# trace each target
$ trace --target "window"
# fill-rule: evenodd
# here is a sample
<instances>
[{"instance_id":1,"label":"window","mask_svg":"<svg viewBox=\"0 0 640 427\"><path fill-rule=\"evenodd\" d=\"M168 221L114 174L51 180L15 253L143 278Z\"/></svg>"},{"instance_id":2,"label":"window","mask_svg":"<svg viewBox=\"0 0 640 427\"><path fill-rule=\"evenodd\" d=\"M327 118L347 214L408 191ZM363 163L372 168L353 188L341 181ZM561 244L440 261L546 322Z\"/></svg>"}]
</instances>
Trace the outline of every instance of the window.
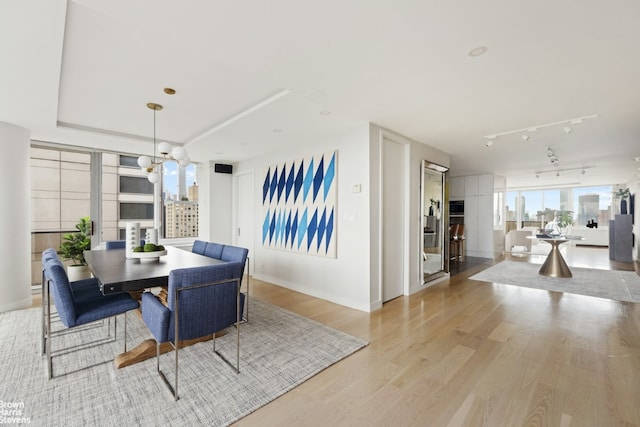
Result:
<instances>
[{"instance_id":1,"label":"window","mask_svg":"<svg viewBox=\"0 0 640 427\"><path fill-rule=\"evenodd\" d=\"M176 161L166 161L163 165L163 180L162 209L164 217L163 226L165 238L198 237L198 188L195 180L196 176L196 166L192 164L186 167L180 167Z\"/></svg>"},{"instance_id":2,"label":"window","mask_svg":"<svg viewBox=\"0 0 640 427\"><path fill-rule=\"evenodd\" d=\"M128 202L124 203L120 203L120 220L153 220L154 208L153 203L135 203Z\"/></svg>"},{"instance_id":3,"label":"window","mask_svg":"<svg viewBox=\"0 0 640 427\"><path fill-rule=\"evenodd\" d=\"M40 255L43 250L50 247L58 249L62 241L63 234L75 231L75 225L81 217L90 216L91 200L91 153L66 150L44 146L32 146L30 155L31 193L31 214L32 256L31 277L32 285L39 285L41 281L41 268Z\"/></svg>"},{"instance_id":4,"label":"window","mask_svg":"<svg viewBox=\"0 0 640 427\"><path fill-rule=\"evenodd\" d=\"M119 178L119 187L120 193L148 194L152 195L154 191L154 187L152 183L148 181L147 177L139 177L125 176L121 175Z\"/></svg>"},{"instance_id":5,"label":"window","mask_svg":"<svg viewBox=\"0 0 640 427\"><path fill-rule=\"evenodd\" d=\"M79 218L85 216L91 217L97 234L92 237L92 245L96 246L107 240L125 239L125 223L131 221L139 222L143 237L147 228L153 227L158 223L162 224L161 232L167 230L160 238L194 237L198 235L198 187L195 182L197 165L193 164L181 169L174 161L165 162L163 186L155 186L148 181L146 173L137 164L138 155L77 149L71 150L50 144L31 145L32 254L32 283L39 286L41 279L40 253L48 247L59 248L62 233L72 232ZM92 188L92 181L99 183L99 188ZM154 214L161 214L163 218L154 219ZM171 221L166 219L171 214Z\"/></svg>"},{"instance_id":6,"label":"window","mask_svg":"<svg viewBox=\"0 0 640 427\"><path fill-rule=\"evenodd\" d=\"M588 223L596 222L601 227L607 227L611 215L612 191L612 186L598 186L596 187L581 187L561 189L546 189L523 191L510 191L506 193L506 231L529 226L543 228L545 224L553 220L559 211L571 211L575 222L574 226L586 227Z\"/></svg>"},{"instance_id":7,"label":"window","mask_svg":"<svg viewBox=\"0 0 640 427\"><path fill-rule=\"evenodd\" d=\"M594 221L601 227L607 227L611 218L611 212L610 207L612 203L612 186L600 186L596 187L587 187L574 189L573 207L575 224L581 226L586 226L589 221Z\"/></svg>"}]
</instances>

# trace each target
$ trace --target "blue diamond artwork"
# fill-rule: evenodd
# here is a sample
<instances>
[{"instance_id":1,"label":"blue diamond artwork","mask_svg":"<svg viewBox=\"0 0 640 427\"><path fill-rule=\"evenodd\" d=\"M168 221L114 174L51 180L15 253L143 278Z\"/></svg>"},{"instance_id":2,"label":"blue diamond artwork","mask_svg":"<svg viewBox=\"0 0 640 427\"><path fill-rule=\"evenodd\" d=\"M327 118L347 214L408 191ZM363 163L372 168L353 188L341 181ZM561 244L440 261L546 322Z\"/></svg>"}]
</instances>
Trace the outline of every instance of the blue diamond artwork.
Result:
<instances>
[{"instance_id":1,"label":"blue diamond artwork","mask_svg":"<svg viewBox=\"0 0 640 427\"><path fill-rule=\"evenodd\" d=\"M262 243L263 247L332 258L336 258L336 217L337 189L336 177L337 167L337 151L333 151L270 165L265 172L262 189L263 213Z\"/></svg>"}]
</instances>

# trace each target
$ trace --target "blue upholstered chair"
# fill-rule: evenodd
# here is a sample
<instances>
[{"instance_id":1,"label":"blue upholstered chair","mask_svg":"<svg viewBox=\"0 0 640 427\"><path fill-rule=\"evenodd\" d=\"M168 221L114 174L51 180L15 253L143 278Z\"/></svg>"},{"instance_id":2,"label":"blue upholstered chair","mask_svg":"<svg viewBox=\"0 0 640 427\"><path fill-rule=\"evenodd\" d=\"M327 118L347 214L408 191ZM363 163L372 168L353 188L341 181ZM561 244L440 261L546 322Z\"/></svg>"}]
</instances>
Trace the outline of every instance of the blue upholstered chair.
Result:
<instances>
[{"instance_id":1,"label":"blue upholstered chair","mask_svg":"<svg viewBox=\"0 0 640 427\"><path fill-rule=\"evenodd\" d=\"M48 312L50 307L49 302L49 291L46 285L47 279L45 272L45 264L52 262L62 264L55 249L51 248L47 248L42 253L42 272L41 305L42 309L41 340L41 353L44 354L46 349L46 341L47 337L46 328L46 321L48 315L55 315ZM97 279L93 278L70 282L71 288L75 298L80 302L95 298L103 297Z\"/></svg>"},{"instance_id":2,"label":"blue upholstered chair","mask_svg":"<svg viewBox=\"0 0 640 427\"><path fill-rule=\"evenodd\" d=\"M204 252L204 255L208 257L217 259L221 259L222 255L223 249L225 246L219 243L211 242L207 242L206 245Z\"/></svg>"},{"instance_id":3,"label":"blue upholstered chair","mask_svg":"<svg viewBox=\"0 0 640 427\"><path fill-rule=\"evenodd\" d=\"M197 254L204 255L207 243L207 242L200 240L195 240L192 247L192 252Z\"/></svg>"},{"instance_id":4,"label":"blue upholstered chair","mask_svg":"<svg viewBox=\"0 0 640 427\"><path fill-rule=\"evenodd\" d=\"M241 284L244 277L245 266L248 259L248 249L230 245L224 245L220 258L222 261L240 263L240 265L236 273L241 280ZM248 305L249 297L249 284L250 286L249 276L247 276L247 291L246 295L247 305L244 314L243 320L248 322L249 316L249 309Z\"/></svg>"},{"instance_id":5,"label":"blue upholstered chair","mask_svg":"<svg viewBox=\"0 0 640 427\"><path fill-rule=\"evenodd\" d=\"M106 241L105 244L105 249L107 250L120 249L125 249L126 247L126 241L124 240L117 240L113 241ZM146 240L142 239L140 241L140 245L144 247L145 241Z\"/></svg>"},{"instance_id":6,"label":"blue upholstered chair","mask_svg":"<svg viewBox=\"0 0 640 427\"><path fill-rule=\"evenodd\" d=\"M86 289L74 288L69 281L64 267L58 258L49 257L44 264L45 289L48 289L47 295L51 294L61 322L67 328L72 328L119 315L124 313L124 348L126 352L126 312L139 307L139 303L126 293L107 296L98 295L89 293ZM47 370L49 379L52 379L52 357L51 342L53 334L51 332L51 317L50 298L47 298L47 316L46 337Z\"/></svg>"},{"instance_id":7,"label":"blue upholstered chair","mask_svg":"<svg viewBox=\"0 0 640 427\"><path fill-rule=\"evenodd\" d=\"M192 268L177 269L170 272L168 286L167 307L153 294L149 292L142 293L142 318L157 342L157 370L177 401L178 397L178 345L180 341L213 335L213 351L239 373L240 337L240 321L242 317L243 297L240 293L240 281L237 275L238 267L237 263L230 262L216 265ZM221 354L215 348L215 333L236 324L236 363L235 367ZM160 369L160 343L170 342L175 350L175 376L173 387Z\"/></svg>"}]
</instances>

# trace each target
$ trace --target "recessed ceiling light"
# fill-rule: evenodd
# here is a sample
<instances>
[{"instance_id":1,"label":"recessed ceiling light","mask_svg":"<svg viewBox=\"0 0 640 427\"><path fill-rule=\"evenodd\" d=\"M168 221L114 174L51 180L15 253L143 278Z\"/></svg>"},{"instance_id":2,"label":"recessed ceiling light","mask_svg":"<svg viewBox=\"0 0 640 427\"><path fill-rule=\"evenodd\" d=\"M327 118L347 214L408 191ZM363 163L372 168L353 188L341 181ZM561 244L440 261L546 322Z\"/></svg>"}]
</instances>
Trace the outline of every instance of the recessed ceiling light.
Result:
<instances>
[{"instance_id":1,"label":"recessed ceiling light","mask_svg":"<svg viewBox=\"0 0 640 427\"><path fill-rule=\"evenodd\" d=\"M173 89L168 87L166 88L164 88L164 92L169 95L173 95L177 92Z\"/></svg>"},{"instance_id":2,"label":"recessed ceiling light","mask_svg":"<svg viewBox=\"0 0 640 427\"><path fill-rule=\"evenodd\" d=\"M572 132L573 129L571 127L567 126L566 126L563 128L564 132L568 134Z\"/></svg>"},{"instance_id":3,"label":"recessed ceiling light","mask_svg":"<svg viewBox=\"0 0 640 427\"><path fill-rule=\"evenodd\" d=\"M526 135L522 135L521 137L524 141L528 141L530 138L529 136L525 134Z\"/></svg>"},{"instance_id":4,"label":"recessed ceiling light","mask_svg":"<svg viewBox=\"0 0 640 427\"><path fill-rule=\"evenodd\" d=\"M483 46L480 46L473 49L468 52L468 56L473 57L477 57L482 55L487 52L487 47Z\"/></svg>"}]
</instances>

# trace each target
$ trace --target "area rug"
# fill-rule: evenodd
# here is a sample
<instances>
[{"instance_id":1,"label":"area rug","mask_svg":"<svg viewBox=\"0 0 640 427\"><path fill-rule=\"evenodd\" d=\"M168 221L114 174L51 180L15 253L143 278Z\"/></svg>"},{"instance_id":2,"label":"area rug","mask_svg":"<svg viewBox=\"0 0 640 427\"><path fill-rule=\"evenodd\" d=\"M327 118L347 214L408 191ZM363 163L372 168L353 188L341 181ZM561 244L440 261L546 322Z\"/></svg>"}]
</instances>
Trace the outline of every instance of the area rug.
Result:
<instances>
[{"instance_id":1,"label":"area rug","mask_svg":"<svg viewBox=\"0 0 640 427\"><path fill-rule=\"evenodd\" d=\"M125 368L115 369L113 362L114 355L122 351L123 340L118 340L54 357L54 379L46 379L46 358L40 355L40 310L36 308L0 314L0 400L3 404L0 419L4 423L21 421L33 425L85 426L90 425L229 425L285 393L321 371L367 345L365 341L251 297L250 321L241 325L241 353L239 375L213 353L211 341L196 344L180 350L179 369L179 400L175 402L156 371L155 358ZM105 337L106 325L60 336L52 341L54 350ZM137 314L129 313L127 328L128 344L135 344L152 337ZM235 362L235 330L216 340L216 348ZM161 368L173 382L174 371L174 352L161 355ZM122 322L118 322L118 333L122 334Z\"/></svg>"},{"instance_id":2,"label":"area rug","mask_svg":"<svg viewBox=\"0 0 640 427\"><path fill-rule=\"evenodd\" d=\"M629 302L640 302L640 277L635 271L615 271L580 268L571 268L573 278L556 278L545 276L539 274L540 265L523 262L516 262L505 260L474 275L470 279L489 282L540 289L552 291L572 293Z\"/></svg>"}]
</instances>

